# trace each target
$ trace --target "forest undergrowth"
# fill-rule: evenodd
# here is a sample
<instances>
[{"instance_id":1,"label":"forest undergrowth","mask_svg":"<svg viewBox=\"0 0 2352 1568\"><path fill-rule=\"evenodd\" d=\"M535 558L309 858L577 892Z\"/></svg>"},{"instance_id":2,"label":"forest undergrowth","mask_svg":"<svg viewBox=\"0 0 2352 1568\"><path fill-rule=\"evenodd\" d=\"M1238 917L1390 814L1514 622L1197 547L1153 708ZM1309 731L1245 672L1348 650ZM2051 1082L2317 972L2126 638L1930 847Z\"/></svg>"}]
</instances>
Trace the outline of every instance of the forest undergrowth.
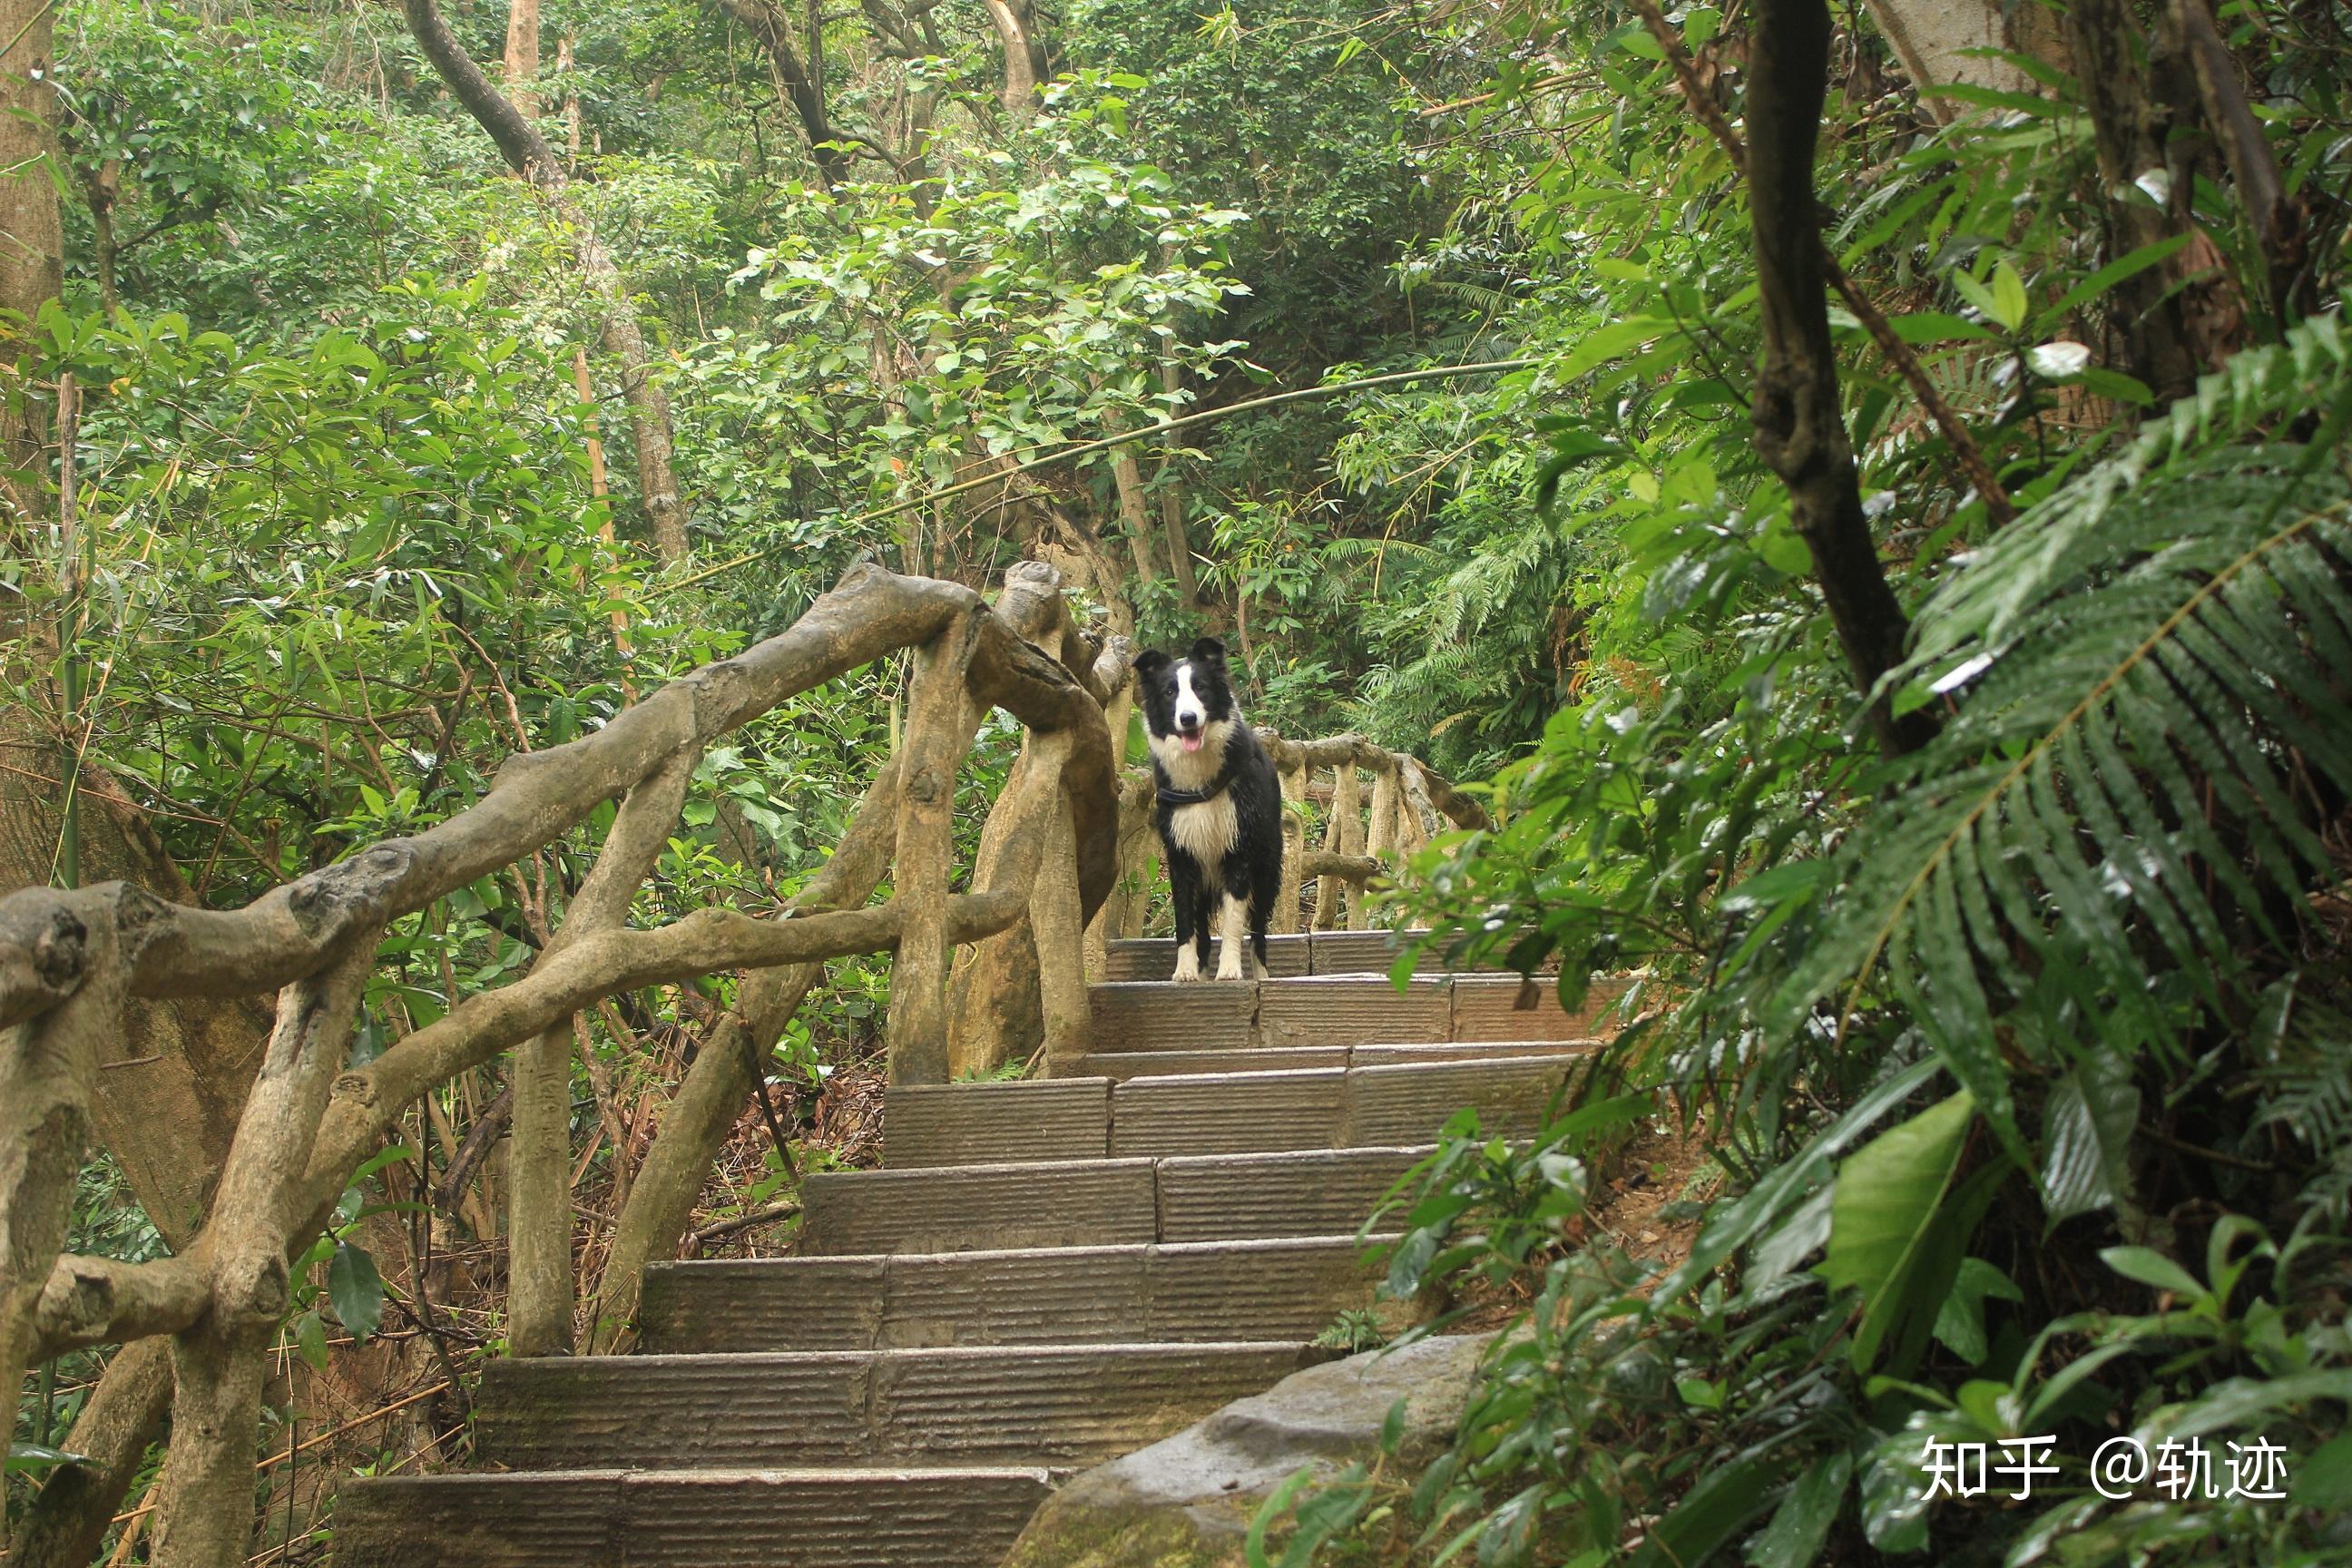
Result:
<instances>
[{"instance_id":1,"label":"forest undergrowth","mask_svg":"<svg viewBox=\"0 0 2352 1568\"><path fill-rule=\"evenodd\" d=\"M220 908L464 810L506 757L589 734L667 679L779 632L860 558L985 587L1022 558L1054 562L1099 625L1146 642L1226 637L1254 718L1295 736L1355 730L1485 790L1496 826L1433 845L1381 910L1463 961L1633 981L1601 1068L1532 1147L1459 1125L1386 1213L1388 1288L1506 1324L1455 1442L1423 1474L1375 1464L1286 1491L1252 1551L1261 1564L2327 1563L2352 1561L2352 1000L2345 961L2352 841L2352 349L2343 332L2352 145L2345 7L2300 0L1406 3L875 0L839 14L747 0L368 5L28 0L9 12L0 156L16 250L0 257L9 704L0 715L0 858L10 887L121 877ZM470 1377L504 1346L507 1073L479 1068L426 1095L301 1260L257 1451L257 1563L325 1561L340 1476L465 1462ZM824 864L905 721L898 660L801 696L708 752L634 919L779 909ZM874 1158L887 960L840 960L761 1068L678 1249L764 1255L790 1246L801 1175ZM189 1004L163 1048L115 1065L71 1245L140 1259L188 1237L251 1071L252 1016ZM570 1125L582 1348L648 1142L736 995L731 978L633 991L581 1017ZM611 806L555 846L397 924L364 995L355 1065L530 969L583 880ZM21 1519L117 1357L79 1351L26 1382L5 1494ZM958 788L959 865L1013 762L1020 729L987 720ZM108 1515L104 1561L143 1563L159 1445ZM1938 1492L1936 1459L1970 1445L2034 1483ZM2202 1446L2221 1485L2170 1496L2152 1466ZM2152 1468L2112 1497L2088 1465L2120 1438ZM1027 460L1212 411L1218 419L1032 469ZM1922 24L1965 13L1985 47L1940 48Z\"/></svg>"}]
</instances>

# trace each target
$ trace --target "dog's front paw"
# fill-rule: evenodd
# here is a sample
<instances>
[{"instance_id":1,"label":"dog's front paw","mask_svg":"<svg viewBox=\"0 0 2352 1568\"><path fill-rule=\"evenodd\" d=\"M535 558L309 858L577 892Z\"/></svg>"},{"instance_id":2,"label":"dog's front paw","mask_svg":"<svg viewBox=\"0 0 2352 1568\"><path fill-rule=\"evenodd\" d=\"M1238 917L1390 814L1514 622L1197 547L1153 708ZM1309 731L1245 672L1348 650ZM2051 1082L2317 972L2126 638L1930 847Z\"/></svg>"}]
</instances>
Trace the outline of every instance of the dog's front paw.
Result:
<instances>
[{"instance_id":1,"label":"dog's front paw","mask_svg":"<svg viewBox=\"0 0 2352 1568\"><path fill-rule=\"evenodd\" d=\"M1196 982L1202 979L1197 951L1188 943L1178 951L1172 979L1180 983Z\"/></svg>"},{"instance_id":2,"label":"dog's front paw","mask_svg":"<svg viewBox=\"0 0 2352 1568\"><path fill-rule=\"evenodd\" d=\"M1222 947L1216 975L1217 980L1242 980L1244 976L1241 953L1236 944L1227 942Z\"/></svg>"}]
</instances>

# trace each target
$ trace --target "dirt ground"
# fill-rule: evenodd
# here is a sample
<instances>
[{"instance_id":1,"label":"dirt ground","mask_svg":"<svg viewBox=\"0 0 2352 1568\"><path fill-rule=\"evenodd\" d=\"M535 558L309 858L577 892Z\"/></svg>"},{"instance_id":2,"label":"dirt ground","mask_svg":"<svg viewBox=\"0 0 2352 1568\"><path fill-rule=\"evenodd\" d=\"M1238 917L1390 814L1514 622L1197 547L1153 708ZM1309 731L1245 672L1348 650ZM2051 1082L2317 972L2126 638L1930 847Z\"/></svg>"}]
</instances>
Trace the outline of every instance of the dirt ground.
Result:
<instances>
[{"instance_id":1,"label":"dirt ground","mask_svg":"<svg viewBox=\"0 0 2352 1568\"><path fill-rule=\"evenodd\" d=\"M1668 1124L1662 1130L1655 1125L1645 1127L1612 1163L1612 1174L1601 1182L1590 1221L1616 1238L1628 1254L1661 1274L1685 1258L1703 1218L1703 1212L1688 1212L1669 1219L1662 1213L1679 1202L1703 1205L1720 1185L1721 1174L1708 1158L1708 1142L1703 1127L1686 1135Z\"/></svg>"}]
</instances>

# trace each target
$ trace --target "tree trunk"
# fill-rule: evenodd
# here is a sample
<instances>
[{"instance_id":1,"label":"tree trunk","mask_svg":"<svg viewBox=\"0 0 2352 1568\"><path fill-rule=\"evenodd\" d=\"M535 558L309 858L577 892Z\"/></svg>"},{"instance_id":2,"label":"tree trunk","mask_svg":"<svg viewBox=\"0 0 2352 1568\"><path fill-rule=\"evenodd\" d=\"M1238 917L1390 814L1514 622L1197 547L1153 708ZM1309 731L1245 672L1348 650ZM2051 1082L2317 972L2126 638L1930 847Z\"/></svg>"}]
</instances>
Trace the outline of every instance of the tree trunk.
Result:
<instances>
[{"instance_id":1,"label":"tree trunk","mask_svg":"<svg viewBox=\"0 0 2352 1568\"><path fill-rule=\"evenodd\" d=\"M540 0L511 0L503 60L503 75L506 93L520 115L527 121L536 119L541 111L534 84L540 69Z\"/></svg>"},{"instance_id":2,"label":"tree trunk","mask_svg":"<svg viewBox=\"0 0 2352 1568\"><path fill-rule=\"evenodd\" d=\"M457 99L488 133L511 168L548 195L576 236L576 252L590 287L607 305L602 334L604 348L618 362L637 461L640 494L657 553L667 565L686 559L690 517L673 471L674 439L667 395L650 370L647 351L633 302L616 267L583 212L568 197L569 178L550 145L465 53L431 0L403 0L404 16L425 55Z\"/></svg>"},{"instance_id":3,"label":"tree trunk","mask_svg":"<svg viewBox=\"0 0 2352 1568\"><path fill-rule=\"evenodd\" d=\"M789 23L779 8L764 0L720 0L720 8L751 35L768 55L780 91L793 106L814 160L820 185L830 193L848 177L846 160L835 143L840 139L830 121L822 73L822 64L813 46L805 61L794 42Z\"/></svg>"},{"instance_id":4,"label":"tree trunk","mask_svg":"<svg viewBox=\"0 0 2352 1568\"><path fill-rule=\"evenodd\" d=\"M14 41L0 60L0 308L22 311L28 320L60 293L62 271L61 215L47 161L55 154L55 96L51 88L53 7L40 0L0 0L0 38ZM5 448L9 511L5 525L16 537L12 552L26 555L28 526L46 517L47 421L35 398L27 396L19 414L0 407L0 448ZM23 348L14 335L0 341L0 361L13 365Z\"/></svg>"},{"instance_id":5,"label":"tree trunk","mask_svg":"<svg viewBox=\"0 0 2352 1568\"><path fill-rule=\"evenodd\" d=\"M563 118L566 129L567 146L566 171L576 171L582 152L583 123L583 105L578 92L567 79L563 83ZM559 37L556 68L560 79L567 79L573 68L573 38L568 31Z\"/></svg>"},{"instance_id":6,"label":"tree trunk","mask_svg":"<svg viewBox=\"0 0 2352 1568\"><path fill-rule=\"evenodd\" d=\"M1143 478L1134 442L1112 448L1110 464L1122 530L1126 532L1139 584L1149 584L1156 581L1159 574ZM1109 426L1110 434L1120 434L1121 426Z\"/></svg>"},{"instance_id":7,"label":"tree trunk","mask_svg":"<svg viewBox=\"0 0 2352 1568\"><path fill-rule=\"evenodd\" d=\"M86 206L92 222L92 258L99 283L101 308L110 316L119 303L119 247L112 215L120 197L120 161L110 160L98 169L82 171L80 177Z\"/></svg>"},{"instance_id":8,"label":"tree trunk","mask_svg":"<svg viewBox=\"0 0 2352 1568\"><path fill-rule=\"evenodd\" d=\"M1828 75L1832 20L1823 0L1762 0L1749 61L1748 173L1765 345L1753 410L1758 448L1789 489L1794 527L1811 552L1817 579L1874 733L1889 755L1915 751L1935 733L1924 710L1898 717L1875 684L1903 658L1908 621L1887 580L1862 508L1856 468L1843 415L1827 309L1827 285L1813 179L1814 159Z\"/></svg>"},{"instance_id":9,"label":"tree trunk","mask_svg":"<svg viewBox=\"0 0 2352 1568\"><path fill-rule=\"evenodd\" d=\"M1035 108L1038 85L1047 77L1049 67L1030 0L982 0L1003 48L1004 63L1000 101L1006 112L1017 119L1025 119Z\"/></svg>"},{"instance_id":10,"label":"tree trunk","mask_svg":"<svg viewBox=\"0 0 2352 1568\"><path fill-rule=\"evenodd\" d=\"M2093 123L2113 254L2119 256L2168 237L2180 227L2160 205L2121 195L2151 173L2169 180L2176 204L2187 204L2189 169L2174 170L2168 157L2170 121L2140 63L2147 45L2124 0L2075 0L2067 12L2068 37ZM2190 392L2200 367L2175 267L2143 269L2115 286L2109 321L2131 370L2165 405Z\"/></svg>"},{"instance_id":11,"label":"tree trunk","mask_svg":"<svg viewBox=\"0 0 2352 1568\"><path fill-rule=\"evenodd\" d=\"M1156 488L1171 568L1187 607L1198 605L1202 595L1185 527L1183 491L1177 479L1179 460L1172 452L1163 457L1156 477ZM1162 386L1169 398L1164 418L1175 418L1177 395L1181 392L1181 371L1172 356L1163 353L1158 367Z\"/></svg>"},{"instance_id":12,"label":"tree trunk","mask_svg":"<svg viewBox=\"0 0 2352 1568\"><path fill-rule=\"evenodd\" d=\"M2004 0L1866 0L1870 15L1896 54L1928 110L1947 123L1970 111L1972 105L1937 95L1934 89L1957 84L2008 92L2035 94L2039 86L2031 76L2005 59L1969 54L1970 50L1997 49L2032 57L2067 69L2067 56L2060 24L2053 12L2038 5L2011 5Z\"/></svg>"},{"instance_id":13,"label":"tree trunk","mask_svg":"<svg viewBox=\"0 0 2352 1568\"><path fill-rule=\"evenodd\" d=\"M2242 205L2264 255L2268 298L2277 332L2317 309L2316 275L2309 253L2310 216L2301 195L2291 195L2263 125L2251 108L2238 62L2220 36L2205 0L2170 0L2166 15L2172 47L2188 58L2206 121L2220 142Z\"/></svg>"}]
</instances>

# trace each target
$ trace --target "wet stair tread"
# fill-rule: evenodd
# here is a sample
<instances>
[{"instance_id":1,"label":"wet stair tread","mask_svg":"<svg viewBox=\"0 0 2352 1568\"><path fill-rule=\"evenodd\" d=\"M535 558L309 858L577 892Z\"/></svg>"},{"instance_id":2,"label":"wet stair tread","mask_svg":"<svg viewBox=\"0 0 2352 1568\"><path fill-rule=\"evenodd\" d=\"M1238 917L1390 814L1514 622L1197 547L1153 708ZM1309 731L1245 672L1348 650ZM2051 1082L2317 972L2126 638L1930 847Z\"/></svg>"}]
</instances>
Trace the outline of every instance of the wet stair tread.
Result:
<instances>
[{"instance_id":1,"label":"wet stair tread","mask_svg":"<svg viewBox=\"0 0 2352 1568\"><path fill-rule=\"evenodd\" d=\"M1466 1059L1408 1060L1367 1058L1367 1065L929 1086L897 1086L885 1098L885 1163L896 1169L1197 1153L1265 1152L1427 1142L1465 1105L1478 1109L1484 1131L1509 1137L1527 1137L1591 1051L1565 1047L1543 1054L1474 1055Z\"/></svg>"},{"instance_id":2,"label":"wet stair tread","mask_svg":"<svg viewBox=\"0 0 2352 1568\"><path fill-rule=\"evenodd\" d=\"M1029 1466L1097 1463L1157 1439L1319 1358L1302 1342L1205 1342L941 1347L937 1349L551 1358L491 1363L477 1394L478 1447L486 1462L523 1469L576 1468L587 1463L642 1469L804 1468L832 1463L866 1467L922 1459Z\"/></svg>"},{"instance_id":3,"label":"wet stair tread","mask_svg":"<svg viewBox=\"0 0 2352 1568\"><path fill-rule=\"evenodd\" d=\"M361 1479L343 1482L337 1509L336 1568L994 1568L1058 1475L1037 1467L965 1466L841 1468L667 1470L576 1469Z\"/></svg>"},{"instance_id":4,"label":"wet stair tread","mask_svg":"<svg viewBox=\"0 0 2352 1568\"><path fill-rule=\"evenodd\" d=\"M1363 1245L1351 1237L1312 1237L680 1262L656 1266L647 1274L640 1316L644 1347L652 1352L703 1354L778 1351L854 1351L946 1346L1310 1339L1343 1310L1370 1305L1374 1281Z\"/></svg>"},{"instance_id":5,"label":"wet stair tread","mask_svg":"<svg viewBox=\"0 0 2352 1568\"><path fill-rule=\"evenodd\" d=\"M916 1169L813 1173L804 1183L801 1254L814 1256L1352 1235L1387 1188L1433 1150L1424 1145L961 1166L944 1186L938 1170Z\"/></svg>"}]
</instances>

